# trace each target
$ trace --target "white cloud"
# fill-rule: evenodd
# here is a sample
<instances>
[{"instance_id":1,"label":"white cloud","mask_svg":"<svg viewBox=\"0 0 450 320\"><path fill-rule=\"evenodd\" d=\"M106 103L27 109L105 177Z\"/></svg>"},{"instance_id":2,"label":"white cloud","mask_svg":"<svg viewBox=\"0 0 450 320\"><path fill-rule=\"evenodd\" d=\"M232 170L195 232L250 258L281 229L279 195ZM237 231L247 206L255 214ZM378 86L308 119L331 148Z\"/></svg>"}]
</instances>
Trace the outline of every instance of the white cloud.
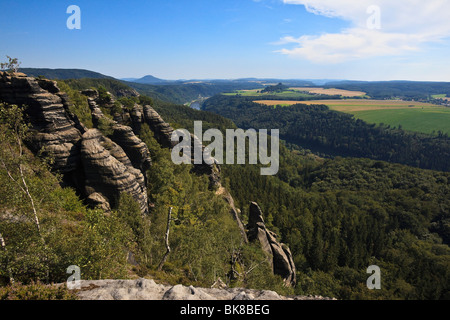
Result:
<instances>
[{"instance_id":1,"label":"white cloud","mask_svg":"<svg viewBox=\"0 0 450 320\"><path fill-rule=\"evenodd\" d=\"M337 33L327 33L319 35L303 35L297 38L290 36L282 38L277 45L294 44L294 48L284 48L277 51L290 56L302 58L319 63L337 63L350 60L380 56L401 55L420 50L428 43L441 41L450 36L450 20L448 15L450 11L450 1L445 0L320 0L282 0L287 4L304 5L307 11L317 15L342 19L350 22L352 26ZM368 20L375 12L367 10L372 6L377 6L380 10L380 29L368 28Z\"/></svg>"}]
</instances>

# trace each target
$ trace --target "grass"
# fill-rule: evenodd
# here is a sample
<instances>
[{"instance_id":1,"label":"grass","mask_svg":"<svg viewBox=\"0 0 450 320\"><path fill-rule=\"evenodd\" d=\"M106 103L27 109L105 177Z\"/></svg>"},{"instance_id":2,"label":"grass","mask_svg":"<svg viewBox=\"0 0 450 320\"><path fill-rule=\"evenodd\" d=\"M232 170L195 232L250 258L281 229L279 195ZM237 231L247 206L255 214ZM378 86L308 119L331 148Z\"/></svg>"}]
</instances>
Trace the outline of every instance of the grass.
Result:
<instances>
[{"instance_id":1,"label":"grass","mask_svg":"<svg viewBox=\"0 0 450 320\"><path fill-rule=\"evenodd\" d=\"M430 104L411 101L391 100L369 100L349 99L347 100L327 100L305 101L262 100L256 102L272 106L288 106L299 103L311 105L314 104L324 104L333 110L352 114L357 118L365 121L369 123L383 124L397 127L401 126L404 130L433 134L437 134L439 130L444 133L450 134L450 107L438 106Z\"/></svg>"},{"instance_id":2,"label":"grass","mask_svg":"<svg viewBox=\"0 0 450 320\"><path fill-rule=\"evenodd\" d=\"M445 94L436 94L431 96L433 97L431 98L438 99L442 99L447 97L447 95Z\"/></svg>"},{"instance_id":3,"label":"grass","mask_svg":"<svg viewBox=\"0 0 450 320\"><path fill-rule=\"evenodd\" d=\"M428 107L430 108L419 109L415 108L409 109L372 110L356 111L352 113L355 117L370 123L382 123L397 127L401 125L403 129L411 131L435 134L439 131L450 135L450 108L442 107Z\"/></svg>"}]
</instances>

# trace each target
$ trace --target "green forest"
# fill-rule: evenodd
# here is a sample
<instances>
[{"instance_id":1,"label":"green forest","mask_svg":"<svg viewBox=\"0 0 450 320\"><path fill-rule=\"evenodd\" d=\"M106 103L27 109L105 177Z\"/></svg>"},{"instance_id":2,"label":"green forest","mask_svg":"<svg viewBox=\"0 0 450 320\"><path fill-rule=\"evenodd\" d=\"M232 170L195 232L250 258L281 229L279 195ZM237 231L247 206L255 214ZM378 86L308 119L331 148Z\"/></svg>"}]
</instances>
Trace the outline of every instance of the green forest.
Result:
<instances>
[{"instance_id":1,"label":"green forest","mask_svg":"<svg viewBox=\"0 0 450 320\"><path fill-rule=\"evenodd\" d=\"M29 130L21 107L0 104L0 154L2 161L0 173L0 232L4 245L0 251L0 299L40 297L66 299L74 298L70 292L40 287L40 283L60 283L67 279L66 268L70 265L80 265L83 279L149 277L164 283L209 286L220 276L231 286L273 290L284 295L319 295L341 299L450 299L450 207L449 138L445 135L434 137L406 132L399 129L370 125L322 106L296 106L292 108L274 108L262 106L240 97L217 96L206 101L203 111L142 95L120 98L113 109L103 109L110 116L137 103L149 103L172 127L192 130L194 121L201 120L204 128L219 128L222 132L230 128L279 128L283 141L280 151L280 170L276 176L261 176L258 165L221 165L222 185L231 192L244 224L248 221L249 201L255 201L260 205L267 225L291 250L297 270L296 287L285 287L280 277L272 275L264 254L258 246L243 243L225 201L208 188L208 178L191 173L192 166L172 164L169 149L161 148L147 124L142 125L140 136L151 152L152 166L146 173L149 200L153 204L148 216L141 216L137 203L125 193L111 213L87 207L74 189L61 187L61 176L50 170L52 159L29 151L26 147ZM69 81L60 84L73 103L70 110L91 127L87 98L78 92L90 85L105 91L105 79L92 84ZM367 269L371 264L381 267L381 290L369 290L366 285ZM166 263L159 269L165 251L164 236L169 208L173 207L170 241L172 250ZM18 284L32 286L34 293L24 292ZM12 280L17 284L12 287L3 286Z\"/></svg>"},{"instance_id":2,"label":"green forest","mask_svg":"<svg viewBox=\"0 0 450 320\"><path fill-rule=\"evenodd\" d=\"M282 241L290 245L298 272L298 282L295 293L326 295L346 299L448 299L449 288L450 256L449 242L450 228L449 173L416 169L401 165L366 159L338 158L321 162L307 161L285 149L285 153L281 159L281 172L275 177L262 177L256 169L249 166L224 166L224 172L235 199L242 206L249 198L259 202L272 228L282 235ZM382 289L369 292L365 286L365 269L370 265L379 265L382 271Z\"/></svg>"},{"instance_id":3,"label":"green forest","mask_svg":"<svg viewBox=\"0 0 450 320\"><path fill-rule=\"evenodd\" d=\"M334 88L348 90L361 91L365 92L374 99L384 99L399 98L405 100L429 100L432 95L436 95L445 94L450 95L450 84L447 82L435 82L413 81L382 81L378 82L376 81L372 82L356 81L341 81L333 82L331 81L323 87L330 88Z\"/></svg>"},{"instance_id":4,"label":"green forest","mask_svg":"<svg viewBox=\"0 0 450 320\"><path fill-rule=\"evenodd\" d=\"M223 175L226 183L243 215L244 222L248 213L248 201L259 202L270 228L280 235L282 241L288 244L294 256L299 281L295 290L295 294L317 294L345 299L449 299L450 277L450 187L449 172L428 170L373 159L349 157L321 158L291 143L281 147L280 172L274 177L261 176L257 166L245 165L223 165ZM381 267L384 277L382 290L369 291L365 284L367 267L374 264ZM228 110L221 112L237 122L238 127L246 127L246 115L258 120L262 113L253 109L248 111L243 107L234 115ZM175 119L167 109L162 108L158 111L168 119ZM215 100L207 102L206 106L216 105L218 110L224 111L224 105L215 104ZM280 127L271 123L265 123L266 128ZM272 121L283 121L283 118L272 116Z\"/></svg>"},{"instance_id":5,"label":"green forest","mask_svg":"<svg viewBox=\"0 0 450 320\"><path fill-rule=\"evenodd\" d=\"M406 131L401 129L383 125L369 124L348 114L331 110L326 105L305 105L299 104L284 108L279 108L264 106L254 102L252 97L237 97L218 95L206 100L202 108L208 111L215 112L234 121L237 126L244 129L252 128L257 129L269 128L280 129L280 138L287 142L323 155L354 157L360 157L386 161L405 164L421 168L446 171L450 171L450 139L447 134L440 132L435 136Z\"/></svg>"}]
</instances>

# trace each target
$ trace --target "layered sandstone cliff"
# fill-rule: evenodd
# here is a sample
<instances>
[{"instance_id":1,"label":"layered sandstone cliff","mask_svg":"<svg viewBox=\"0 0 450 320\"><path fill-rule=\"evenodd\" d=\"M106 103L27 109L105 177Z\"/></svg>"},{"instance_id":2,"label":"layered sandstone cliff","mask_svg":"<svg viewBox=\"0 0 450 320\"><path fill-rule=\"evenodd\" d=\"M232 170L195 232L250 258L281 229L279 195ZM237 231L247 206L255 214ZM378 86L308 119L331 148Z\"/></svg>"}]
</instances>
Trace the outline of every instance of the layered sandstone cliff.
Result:
<instances>
[{"instance_id":1,"label":"layered sandstone cliff","mask_svg":"<svg viewBox=\"0 0 450 320\"><path fill-rule=\"evenodd\" d=\"M121 147L105 136L98 129L90 129L82 136L81 150L82 162L86 178L85 185L85 192L88 196L94 193L100 194L109 203L111 207L117 207L119 198L122 193L127 193L133 196L135 200L139 203L142 213L148 213L147 195L144 177L141 171L133 167L129 158Z\"/></svg>"},{"instance_id":2,"label":"layered sandstone cliff","mask_svg":"<svg viewBox=\"0 0 450 320\"><path fill-rule=\"evenodd\" d=\"M88 203L101 206L105 210L117 206L121 193L125 192L130 194L139 204L143 214L148 213L147 192L145 182L145 170L149 169L151 163L150 154L145 144L136 137L130 128L117 125L114 129L114 141L104 136L99 130L93 129L87 130L69 110L70 102L66 94L60 91L55 81L31 78L19 73L11 74L4 72L0 72L0 100L7 103L25 106L26 119L30 123L32 133L27 143L32 151L47 154L54 158L53 170L62 174L64 184L74 187L84 196ZM90 97L89 101L92 111L92 118L97 121L103 116L99 107L95 107L94 97Z\"/></svg>"},{"instance_id":3,"label":"layered sandstone cliff","mask_svg":"<svg viewBox=\"0 0 450 320\"><path fill-rule=\"evenodd\" d=\"M78 169L80 161L80 143L83 132L81 127L76 125L75 116L70 113L67 108L68 104L67 100L67 96L60 92L55 82L47 80L37 80L20 73L11 74L4 72L0 72L0 100L7 103L26 106L27 118L32 127L32 135L30 135L29 145L33 151L37 152L42 150L50 154L54 157L54 169L64 173L68 173Z\"/></svg>"}]
</instances>

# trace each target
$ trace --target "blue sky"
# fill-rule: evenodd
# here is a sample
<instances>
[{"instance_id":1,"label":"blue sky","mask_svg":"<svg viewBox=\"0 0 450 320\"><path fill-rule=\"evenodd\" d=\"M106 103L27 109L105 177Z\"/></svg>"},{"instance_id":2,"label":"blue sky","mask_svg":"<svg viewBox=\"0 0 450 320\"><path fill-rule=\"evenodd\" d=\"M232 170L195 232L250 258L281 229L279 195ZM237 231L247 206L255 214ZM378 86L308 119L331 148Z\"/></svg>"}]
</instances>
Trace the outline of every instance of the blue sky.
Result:
<instances>
[{"instance_id":1,"label":"blue sky","mask_svg":"<svg viewBox=\"0 0 450 320\"><path fill-rule=\"evenodd\" d=\"M450 81L450 67L449 61L450 45L449 1L435 0L424 1L410 0L372 0L140 0L122 1L49 0L1 0L0 5L0 60L5 60L6 55L19 58L23 67L74 68L89 69L119 78L143 76L149 74L166 79L186 79L264 77L319 79L323 78L365 80L415 80ZM81 30L69 30L65 24L70 15L65 12L69 5L78 5L81 10ZM366 21L374 17L379 19L380 27L370 30ZM374 4L380 9L376 16L366 10Z\"/></svg>"}]
</instances>

